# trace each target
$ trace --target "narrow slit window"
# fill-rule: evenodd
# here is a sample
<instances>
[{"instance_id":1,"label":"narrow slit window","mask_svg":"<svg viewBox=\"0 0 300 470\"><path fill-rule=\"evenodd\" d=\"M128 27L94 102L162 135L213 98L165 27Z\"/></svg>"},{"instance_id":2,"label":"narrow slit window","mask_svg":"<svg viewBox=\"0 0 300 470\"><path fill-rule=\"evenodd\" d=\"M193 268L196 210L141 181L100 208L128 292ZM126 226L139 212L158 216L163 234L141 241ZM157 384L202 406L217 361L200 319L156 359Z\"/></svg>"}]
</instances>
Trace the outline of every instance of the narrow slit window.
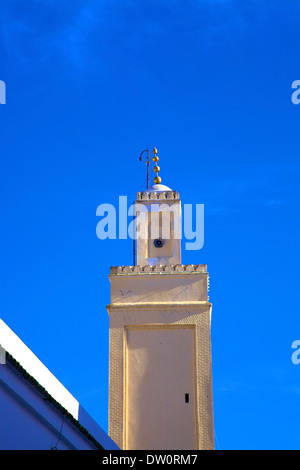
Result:
<instances>
[{"instance_id":1,"label":"narrow slit window","mask_svg":"<svg viewBox=\"0 0 300 470\"><path fill-rule=\"evenodd\" d=\"M189 403L189 393L186 393L185 396L185 403Z\"/></svg>"}]
</instances>

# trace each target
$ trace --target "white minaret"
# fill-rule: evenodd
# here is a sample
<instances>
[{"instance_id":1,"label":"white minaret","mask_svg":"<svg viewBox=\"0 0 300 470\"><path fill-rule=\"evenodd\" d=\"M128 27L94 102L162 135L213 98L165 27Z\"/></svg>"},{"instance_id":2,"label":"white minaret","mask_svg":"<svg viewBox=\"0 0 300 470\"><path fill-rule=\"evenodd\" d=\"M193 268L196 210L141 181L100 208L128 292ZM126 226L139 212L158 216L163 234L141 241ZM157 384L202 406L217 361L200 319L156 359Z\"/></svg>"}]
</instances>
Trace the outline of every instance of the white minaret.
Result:
<instances>
[{"instance_id":1,"label":"white minaret","mask_svg":"<svg viewBox=\"0 0 300 470\"><path fill-rule=\"evenodd\" d=\"M182 265L180 244L181 202L178 193L161 184L161 178L156 176L154 185L142 192L138 192L136 201L137 217L137 265L112 267L110 272L111 302L107 307L109 316L109 435L120 448L128 450L175 450L214 449L212 391L211 342L210 328L211 322L211 304L208 300L208 274L206 265ZM159 172L157 152L154 148L155 172Z\"/></svg>"}]
</instances>

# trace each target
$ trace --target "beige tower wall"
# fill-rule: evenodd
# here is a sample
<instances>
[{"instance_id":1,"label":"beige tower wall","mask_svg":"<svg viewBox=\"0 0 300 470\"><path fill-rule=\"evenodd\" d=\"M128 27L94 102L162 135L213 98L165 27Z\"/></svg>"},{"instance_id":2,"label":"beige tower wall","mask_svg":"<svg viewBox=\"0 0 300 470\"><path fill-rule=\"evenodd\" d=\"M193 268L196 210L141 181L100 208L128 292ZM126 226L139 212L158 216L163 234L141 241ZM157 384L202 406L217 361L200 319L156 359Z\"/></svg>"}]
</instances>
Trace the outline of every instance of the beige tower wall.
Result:
<instances>
[{"instance_id":1,"label":"beige tower wall","mask_svg":"<svg viewBox=\"0 0 300 470\"><path fill-rule=\"evenodd\" d=\"M207 295L208 285L208 276L205 265L189 266L178 265L172 267L168 266L120 267L112 268L110 277L112 298L108 310L110 319L109 340L110 344L109 371L109 434L119 447L123 449L214 449L213 424L211 352L210 334L211 308ZM189 403L184 403L185 393L189 394ZM157 289L160 284L163 288Z\"/></svg>"}]
</instances>

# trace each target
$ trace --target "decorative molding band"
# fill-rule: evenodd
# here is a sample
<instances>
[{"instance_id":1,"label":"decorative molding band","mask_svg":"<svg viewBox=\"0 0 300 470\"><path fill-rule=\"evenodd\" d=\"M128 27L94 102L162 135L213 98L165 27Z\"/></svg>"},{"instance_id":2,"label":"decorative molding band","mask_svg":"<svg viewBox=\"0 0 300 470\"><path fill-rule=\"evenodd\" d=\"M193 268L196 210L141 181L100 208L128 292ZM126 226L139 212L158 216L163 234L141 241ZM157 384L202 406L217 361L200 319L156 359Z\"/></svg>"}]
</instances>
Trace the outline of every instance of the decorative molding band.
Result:
<instances>
[{"instance_id":1,"label":"decorative molding band","mask_svg":"<svg viewBox=\"0 0 300 470\"><path fill-rule=\"evenodd\" d=\"M212 304L207 301L188 301L184 302L153 302L149 303L147 302L125 303L113 303L106 306L108 313L115 311L130 309L130 311L135 310L151 310L155 311L169 309L182 309L184 310L189 309L206 310L211 308Z\"/></svg>"},{"instance_id":2,"label":"decorative molding band","mask_svg":"<svg viewBox=\"0 0 300 470\"><path fill-rule=\"evenodd\" d=\"M175 191L153 191L149 192L147 191L137 192L137 200L179 200L179 193Z\"/></svg>"},{"instance_id":3,"label":"decorative molding band","mask_svg":"<svg viewBox=\"0 0 300 470\"><path fill-rule=\"evenodd\" d=\"M186 273L196 274L199 273L203 273L207 274L207 264L191 265L193 264L186 265L178 264L176 265L156 265L134 266L118 266L110 268L110 275L140 274L144 273L161 274Z\"/></svg>"}]
</instances>

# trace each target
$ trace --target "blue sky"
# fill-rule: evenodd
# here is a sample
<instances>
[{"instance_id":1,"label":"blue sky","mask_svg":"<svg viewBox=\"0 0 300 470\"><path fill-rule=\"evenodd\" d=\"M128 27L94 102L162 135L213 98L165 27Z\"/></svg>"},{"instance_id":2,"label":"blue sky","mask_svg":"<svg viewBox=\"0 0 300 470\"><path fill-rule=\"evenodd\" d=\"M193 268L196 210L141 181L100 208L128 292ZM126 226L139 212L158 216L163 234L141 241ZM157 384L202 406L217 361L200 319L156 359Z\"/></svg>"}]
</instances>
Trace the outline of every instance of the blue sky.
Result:
<instances>
[{"instance_id":1,"label":"blue sky","mask_svg":"<svg viewBox=\"0 0 300 470\"><path fill-rule=\"evenodd\" d=\"M99 240L96 236L96 208L103 203L117 204L120 195L126 195L131 202L145 183L145 165L137 160L142 149L157 147L163 183L180 192L182 203L205 204L204 246L201 251L183 251L183 264L207 263L210 276L210 299L213 305L212 332L214 418L217 449L300 449L299 428L300 366L292 363L292 342L300 338L299 305L299 183L300 107L291 103L292 82L300 79L300 4L298 0L275 1L194 0L98 1L2 0L0 7L0 79L6 83L6 104L0 107L1 132L0 147L0 215L1 277L0 316L74 395L103 428L107 430L108 373L108 336L109 266L132 264L132 240Z\"/></svg>"}]
</instances>

